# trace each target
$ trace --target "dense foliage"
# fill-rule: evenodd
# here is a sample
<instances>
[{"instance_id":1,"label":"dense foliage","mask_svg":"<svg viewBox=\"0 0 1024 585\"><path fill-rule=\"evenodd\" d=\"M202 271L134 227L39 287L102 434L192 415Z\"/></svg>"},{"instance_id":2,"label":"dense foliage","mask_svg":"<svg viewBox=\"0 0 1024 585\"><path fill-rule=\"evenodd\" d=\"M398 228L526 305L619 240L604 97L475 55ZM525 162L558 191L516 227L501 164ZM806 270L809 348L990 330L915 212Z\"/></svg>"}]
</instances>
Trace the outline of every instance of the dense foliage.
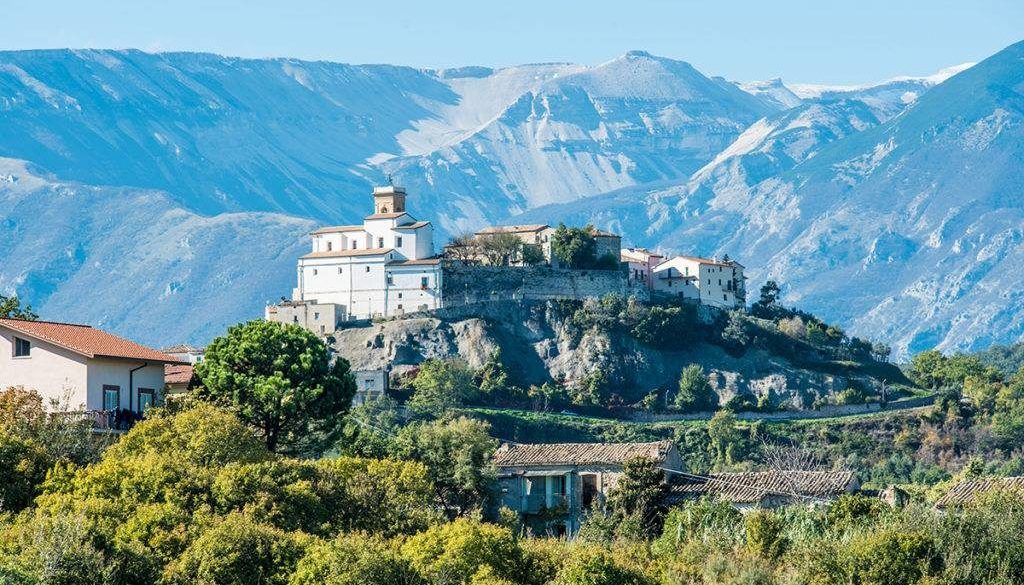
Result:
<instances>
[{"instance_id":1,"label":"dense foliage","mask_svg":"<svg viewBox=\"0 0 1024 585\"><path fill-rule=\"evenodd\" d=\"M22 303L18 296L10 296L0 295L0 318L9 318L27 320L37 320L38 316L32 309L31 305Z\"/></svg>"},{"instance_id":2,"label":"dense foliage","mask_svg":"<svg viewBox=\"0 0 1024 585\"><path fill-rule=\"evenodd\" d=\"M202 384L197 393L199 398L232 409L242 421L254 428L270 450L292 453L320 453L337 440L355 388L348 362L342 358L331 360L324 343L315 335L302 327L261 320L256 320L228 328L226 335L216 338L208 347L203 361L195 367Z\"/></svg>"}]
</instances>

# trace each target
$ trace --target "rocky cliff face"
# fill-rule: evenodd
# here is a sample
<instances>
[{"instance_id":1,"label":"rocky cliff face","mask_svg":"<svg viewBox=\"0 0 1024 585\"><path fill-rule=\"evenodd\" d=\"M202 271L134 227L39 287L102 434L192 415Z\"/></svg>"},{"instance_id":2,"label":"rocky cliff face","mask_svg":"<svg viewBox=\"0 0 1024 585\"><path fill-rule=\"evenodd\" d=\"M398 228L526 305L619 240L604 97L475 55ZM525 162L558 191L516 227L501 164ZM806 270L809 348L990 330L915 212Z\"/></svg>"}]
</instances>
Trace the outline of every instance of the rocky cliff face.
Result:
<instances>
[{"instance_id":1,"label":"rocky cliff face","mask_svg":"<svg viewBox=\"0 0 1024 585\"><path fill-rule=\"evenodd\" d=\"M766 395L772 404L796 409L809 407L816 399L828 397L848 387L852 377L802 368L764 350L751 350L741 357L731 356L718 346L698 341L681 351L662 351L621 333L589 329L581 332L574 328L558 302L488 303L438 318L406 318L370 324L341 331L335 336L334 350L351 362L353 369L376 369L390 367L397 373L411 368L427 359L461 357L474 367L480 367L496 349L501 351L502 360L517 385L541 384L552 380L570 383L581 380L599 368L608 376L611 390L628 402L635 402L653 390L675 388L682 368L694 362L705 367L722 404L737 395L749 395L756 400ZM876 381L862 376L856 381L869 389Z\"/></svg>"}]
</instances>

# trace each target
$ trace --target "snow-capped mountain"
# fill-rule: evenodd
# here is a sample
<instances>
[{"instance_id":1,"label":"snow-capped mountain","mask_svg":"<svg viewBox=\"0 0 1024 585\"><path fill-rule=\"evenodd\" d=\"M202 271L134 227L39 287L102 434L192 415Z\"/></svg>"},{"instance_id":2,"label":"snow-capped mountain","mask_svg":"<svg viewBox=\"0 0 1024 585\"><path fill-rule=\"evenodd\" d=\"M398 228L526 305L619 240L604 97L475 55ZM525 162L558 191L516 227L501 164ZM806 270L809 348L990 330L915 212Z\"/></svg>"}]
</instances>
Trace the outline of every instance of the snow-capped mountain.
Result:
<instances>
[{"instance_id":1,"label":"snow-capped mountain","mask_svg":"<svg viewBox=\"0 0 1024 585\"><path fill-rule=\"evenodd\" d=\"M255 60L186 53L150 54L134 51L38 51L0 52L0 276L0 292L19 292L48 318L90 322L153 344L207 340L229 323L260 315L263 303L290 292L296 258L306 247L305 233L315 224L351 222L366 213L369 188L389 175L409 189L412 212L439 225L438 238L487 223L524 219L589 221L624 232L627 242L701 254L729 253L749 266L752 290L768 275L787 283L788 298L864 334L916 349L935 344L954 349L1019 338L1024 331L1013 294L1024 289L1006 263L1016 252L1021 230L1021 46L1015 46L972 68L866 87L820 87L774 81L739 84L704 75L685 63L634 51L599 66L552 64L435 70L275 59Z\"/></svg>"},{"instance_id":2,"label":"snow-capped mountain","mask_svg":"<svg viewBox=\"0 0 1024 585\"><path fill-rule=\"evenodd\" d=\"M1012 268L1024 258L1024 46L1021 42L927 90L886 121L877 116L879 110L866 100L847 98L840 101L814 97L793 109L758 121L710 163L683 183L604 194L587 202L588 216L553 207L530 212L608 223L610 219L633 226L650 226L640 243L707 254L728 254L745 259L753 285L772 277L786 284L788 301L844 324L855 333L891 341L901 355L935 346L948 350L979 348L993 342L1019 339L1024 333L1024 311L1018 308L1024 291L1024 275Z\"/></svg>"}]
</instances>

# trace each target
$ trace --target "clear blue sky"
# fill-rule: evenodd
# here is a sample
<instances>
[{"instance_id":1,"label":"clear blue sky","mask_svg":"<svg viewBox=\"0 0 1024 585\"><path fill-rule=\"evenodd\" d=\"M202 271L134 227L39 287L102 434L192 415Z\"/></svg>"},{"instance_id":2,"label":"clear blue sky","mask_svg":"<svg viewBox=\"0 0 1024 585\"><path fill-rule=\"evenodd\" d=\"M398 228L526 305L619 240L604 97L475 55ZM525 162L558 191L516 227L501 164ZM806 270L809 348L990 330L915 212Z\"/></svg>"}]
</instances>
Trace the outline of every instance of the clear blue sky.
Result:
<instances>
[{"instance_id":1,"label":"clear blue sky","mask_svg":"<svg viewBox=\"0 0 1024 585\"><path fill-rule=\"evenodd\" d=\"M902 74L927 74L942 67L980 59L1024 37L1024 1L1020 0L700 0L588 0L365 1L354 3L343 0L3 0L0 49L72 47L137 48L153 51L194 50L250 57L281 56L359 63L391 63L430 68L472 64L496 66L545 61L602 62L631 49L644 49L659 55L687 60L706 73L743 81L779 77L795 82L862 83Z\"/></svg>"}]
</instances>

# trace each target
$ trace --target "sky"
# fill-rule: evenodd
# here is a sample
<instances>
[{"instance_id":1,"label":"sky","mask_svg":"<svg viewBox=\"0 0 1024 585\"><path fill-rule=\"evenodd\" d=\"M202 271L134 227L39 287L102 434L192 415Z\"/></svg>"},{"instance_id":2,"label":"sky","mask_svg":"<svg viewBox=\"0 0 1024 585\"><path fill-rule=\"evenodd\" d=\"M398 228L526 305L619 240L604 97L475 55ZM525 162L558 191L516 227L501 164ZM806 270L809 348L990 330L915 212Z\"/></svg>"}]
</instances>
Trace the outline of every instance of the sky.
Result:
<instances>
[{"instance_id":1,"label":"sky","mask_svg":"<svg viewBox=\"0 0 1024 585\"><path fill-rule=\"evenodd\" d=\"M744 82L779 77L791 82L866 83L901 75L924 75L954 64L978 61L1024 37L1024 0L740 0L619 0L519 0L507 1L385 0L350 2L343 0L0 0L0 49L79 48L135 48L150 51L205 51L244 57L288 57L356 63L386 63L433 68L472 65L500 66L551 61L599 64L634 48L689 62L706 73Z\"/></svg>"}]
</instances>

